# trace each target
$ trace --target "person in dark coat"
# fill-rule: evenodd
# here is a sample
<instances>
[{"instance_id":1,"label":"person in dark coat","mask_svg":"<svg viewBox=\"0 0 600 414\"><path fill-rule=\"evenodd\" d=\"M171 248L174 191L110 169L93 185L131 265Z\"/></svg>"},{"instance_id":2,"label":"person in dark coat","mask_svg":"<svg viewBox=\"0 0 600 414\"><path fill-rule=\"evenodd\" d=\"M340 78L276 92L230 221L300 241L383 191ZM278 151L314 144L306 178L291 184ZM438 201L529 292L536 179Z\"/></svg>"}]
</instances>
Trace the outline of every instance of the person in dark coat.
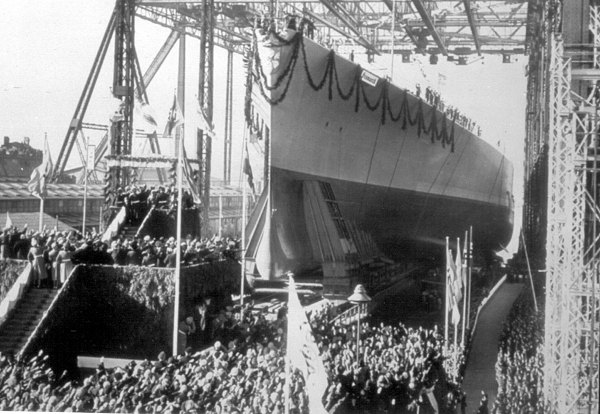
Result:
<instances>
[{"instance_id":1,"label":"person in dark coat","mask_svg":"<svg viewBox=\"0 0 600 414\"><path fill-rule=\"evenodd\" d=\"M21 234L19 239L13 246L13 256L20 260L26 260L27 256L30 246L30 242L27 238L25 234Z\"/></svg>"}]
</instances>

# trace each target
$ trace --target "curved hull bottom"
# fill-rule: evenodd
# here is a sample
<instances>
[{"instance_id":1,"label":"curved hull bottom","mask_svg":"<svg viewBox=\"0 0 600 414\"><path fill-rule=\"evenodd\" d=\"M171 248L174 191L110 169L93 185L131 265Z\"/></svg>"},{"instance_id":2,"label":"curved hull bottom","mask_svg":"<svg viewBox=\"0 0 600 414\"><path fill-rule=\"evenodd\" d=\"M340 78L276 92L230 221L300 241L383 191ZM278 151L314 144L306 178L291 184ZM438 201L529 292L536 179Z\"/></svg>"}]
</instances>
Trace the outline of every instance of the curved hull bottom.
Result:
<instances>
[{"instance_id":1,"label":"curved hull bottom","mask_svg":"<svg viewBox=\"0 0 600 414\"><path fill-rule=\"evenodd\" d=\"M333 216L342 217L343 221L367 235L381 253L394 260L429 260L438 261L444 257L445 237L449 237L452 243L458 237L463 238L466 230L473 226L475 248L485 254L502 249L508 242L512 234L513 216L511 207L476 202L466 199L400 190L334 179L327 177L317 177L272 167L271 224L264 230L271 234L263 240L269 240L269 272L271 276L280 275L287 271L301 272L329 261L337 261L330 252L330 240L317 237L318 232L332 234L332 226L325 230L318 230L319 226L325 228L328 213L334 212ZM315 200L307 200L307 183L316 183L314 189L331 189L330 193L324 192L323 208L319 209Z\"/></svg>"}]
</instances>

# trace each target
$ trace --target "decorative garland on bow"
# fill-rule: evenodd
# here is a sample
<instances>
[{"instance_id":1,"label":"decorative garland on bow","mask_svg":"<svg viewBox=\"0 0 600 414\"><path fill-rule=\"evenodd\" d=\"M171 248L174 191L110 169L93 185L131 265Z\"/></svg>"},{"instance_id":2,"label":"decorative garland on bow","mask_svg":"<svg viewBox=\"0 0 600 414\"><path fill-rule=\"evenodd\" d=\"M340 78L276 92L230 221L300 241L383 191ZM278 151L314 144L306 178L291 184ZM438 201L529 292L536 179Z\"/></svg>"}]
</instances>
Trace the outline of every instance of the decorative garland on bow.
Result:
<instances>
[{"instance_id":1,"label":"decorative garland on bow","mask_svg":"<svg viewBox=\"0 0 600 414\"><path fill-rule=\"evenodd\" d=\"M300 53L309 86L315 91L319 91L328 85L328 99L333 100L333 88L334 82L338 96L346 102L354 96L355 102L354 112L359 112L361 100L368 109L373 112L381 108L381 123L385 124L388 118L394 122L401 121L403 131L408 125L417 127L418 137L423 133L430 136L432 144L439 140L444 148L449 144L451 152L454 152L455 142L454 137L455 121L448 119L447 114L442 114L441 128L438 124L438 112L436 107L431 107L429 123L425 118L423 100L419 97L416 113L411 113L409 106L408 92L404 89L400 108L396 114L392 109L389 95L390 83L385 79L381 79L382 84L379 95L375 102L371 102L367 96L366 89L360 78L363 70L360 65L356 65L352 83L346 92L341 87L335 60L335 54L332 50L327 54L325 69L321 78L317 82L309 69L302 30L298 30L291 39L287 40L273 32L268 33L276 37L281 46L292 46L291 56L286 66L271 85L269 83L260 58L256 35L253 39L252 52L248 60L248 73L246 81L245 114L248 126L257 129L252 118L251 101L253 79L255 76L262 96L270 105L277 105L286 98ZM273 98L270 93L276 90L281 90L277 97ZM452 122L448 133L448 122Z\"/></svg>"}]
</instances>

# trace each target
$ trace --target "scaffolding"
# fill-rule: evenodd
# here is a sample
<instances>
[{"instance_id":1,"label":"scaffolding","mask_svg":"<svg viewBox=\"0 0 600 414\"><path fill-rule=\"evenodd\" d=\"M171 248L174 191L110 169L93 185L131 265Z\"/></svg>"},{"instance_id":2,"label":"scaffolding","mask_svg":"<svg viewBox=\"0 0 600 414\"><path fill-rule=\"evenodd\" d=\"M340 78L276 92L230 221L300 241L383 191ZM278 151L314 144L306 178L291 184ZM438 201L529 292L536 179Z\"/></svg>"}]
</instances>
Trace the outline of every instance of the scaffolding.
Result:
<instances>
[{"instance_id":1,"label":"scaffolding","mask_svg":"<svg viewBox=\"0 0 600 414\"><path fill-rule=\"evenodd\" d=\"M598 88L600 73L598 54L600 31L597 6L590 6L590 28L593 45L566 44L560 31L561 25L558 15L548 39L547 49L549 56L547 99L548 121L548 189L546 254L547 277L546 284L544 371L544 391L547 412L558 413L583 412L598 412L598 314L600 302L598 287L600 244L600 205L598 186L600 109L600 94Z\"/></svg>"}]
</instances>

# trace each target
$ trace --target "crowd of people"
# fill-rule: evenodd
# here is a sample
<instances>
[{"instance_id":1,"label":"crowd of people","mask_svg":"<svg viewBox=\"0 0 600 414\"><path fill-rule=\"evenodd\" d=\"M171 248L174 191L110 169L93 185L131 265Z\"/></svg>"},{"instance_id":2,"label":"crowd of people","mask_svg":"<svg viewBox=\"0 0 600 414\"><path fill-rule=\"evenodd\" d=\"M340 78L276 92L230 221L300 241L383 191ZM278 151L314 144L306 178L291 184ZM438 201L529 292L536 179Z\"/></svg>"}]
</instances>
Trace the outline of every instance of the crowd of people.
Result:
<instances>
[{"instance_id":1,"label":"crowd of people","mask_svg":"<svg viewBox=\"0 0 600 414\"><path fill-rule=\"evenodd\" d=\"M79 232L51 230L45 228L40 232L27 228L19 229L13 226L4 228L0 234L0 259L10 258L29 261L33 268L33 281L35 287L59 287L68 275L71 266L82 263L129 266L168 267L175 267L177 243L173 237L168 238L134 237L126 237L122 234L118 235L109 243L102 240L102 234L97 233L95 229L83 235ZM194 238L190 234L180 243L182 262L187 265L209 262L226 258L235 258L239 247L238 240L231 238Z\"/></svg>"},{"instance_id":2,"label":"crowd of people","mask_svg":"<svg viewBox=\"0 0 600 414\"><path fill-rule=\"evenodd\" d=\"M195 353L189 347L180 355L169 358L162 351L156 361L132 362L123 368L107 369L100 363L95 373L79 382L66 380L66 375L57 378L46 365L42 353L26 361L18 362L7 356L0 356L0 410L37 411L166 413L185 412L219 413L284 413L286 321L284 308L280 318L273 320L261 312L247 309L242 319L233 317L227 331L216 332L216 340L209 348ZM459 401L460 389L451 385L447 393L433 392L444 377L442 366L442 335L436 330L414 329L401 325L373 325L363 321L359 359L357 355L354 324L345 326L339 322L329 323L330 306L325 306L308 316L329 377L329 387L324 392L323 403L330 412L416 412L423 405L445 408ZM291 383L291 413L309 413L309 407L302 376L294 370Z\"/></svg>"},{"instance_id":3,"label":"crowd of people","mask_svg":"<svg viewBox=\"0 0 600 414\"><path fill-rule=\"evenodd\" d=\"M481 129L479 125L467 116L461 113L459 109L453 106L446 104L443 100L440 93L427 86L424 95L425 101L447 115L449 119L454 120L457 124L474 133L478 136L481 136ZM421 98L421 86L417 84L415 93L417 97Z\"/></svg>"},{"instance_id":4,"label":"crowd of people","mask_svg":"<svg viewBox=\"0 0 600 414\"><path fill-rule=\"evenodd\" d=\"M0 259L0 303L6 297L9 291L25 267L23 263L15 261L3 260Z\"/></svg>"},{"instance_id":5,"label":"crowd of people","mask_svg":"<svg viewBox=\"0 0 600 414\"><path fill-rule=\"evenodd\" d=\"M543 402L543 335L544 317L543 312L535 312L532 301L531 290L525 289L513 306L506 322L502 333L496 366L496 378L498 385L498 391L492 412L497 414L522 412L531 413L545 413Z\"/></svg>"},{"instance_id":6,"label":"crowd of people","mask_svg":"<svg viewBox=\"0 0 600 414\"><path fill-rule=\"evenodd\" d=\"M124 188L117 188L116 208L120 208L124 206L126 209L126 215L129 223L134 224L139 224L144 219L151 208L162 210L168 213L174 213L177 208L178 191L174 185L168 186L150 186L133 184ZM185 209L191 209L196 208L193 197L188 190L184 190L182 194L182 207Z\"/></svg>"}]
</instances>

